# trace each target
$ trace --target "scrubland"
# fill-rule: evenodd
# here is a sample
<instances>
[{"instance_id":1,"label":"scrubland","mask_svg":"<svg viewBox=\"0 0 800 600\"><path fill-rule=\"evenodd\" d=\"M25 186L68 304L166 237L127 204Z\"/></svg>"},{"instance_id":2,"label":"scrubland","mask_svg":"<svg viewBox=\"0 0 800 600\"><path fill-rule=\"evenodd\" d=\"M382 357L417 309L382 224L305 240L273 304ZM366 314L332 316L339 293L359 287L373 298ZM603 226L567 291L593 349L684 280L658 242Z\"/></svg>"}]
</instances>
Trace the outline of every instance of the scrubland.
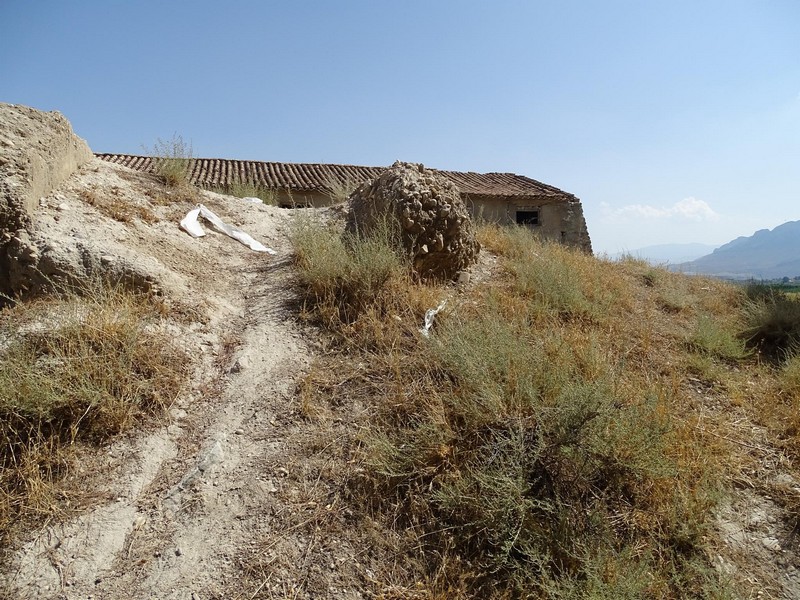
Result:
<instances>
[{"instance_id":1,"label":"scrubland","mask_svg":"<svg viewBox=\"0 0 800 600\"><path fill-rule=\"evenodd\" d=\"M529 229L480 224L481 258L466 284L420 281L397 246L390 226L369 238L342 234L340 226L319 220L312 209L291 219L296 300L293 316L320 339L313 364L302 377L286 410L300 416L286 431L295 438L293 463L311 466L281 473L301 491L303 512L282 511L273 517L285 533L309 538L301 565L272 556L277 540L250 540L240 568L243 597L267 597L276 569L309 568L315 559L314 540L342 538L373 556L372 568L353 567L341 576L350 587L379 598L708 598L791 597L796 590L797 534L800 505L800 302L765 286L736 287L717 280L684 276L632 259L613 262L539 240ZM91 505L91 492L81 493L79 459L128 429L157 423L183 387L192 358L172 344L167 323L173 310L159 298L96 281L43 299L11 303L0 312L0 539L6 540L14 522L40 524ZM769 519L757 532L735 508L744 496L768 508ZM325 588L325 572L298 575L291 594L312 597ZM445 302L427 335L421 331L425 312Z\"/></svg>"},{"instance_id":2,"label":"scrubland","mask_svg":"<svg viewBox=\"0 0 800 600\"><path fill-rule=\"evenodd\" d=\"M478 227L484 255L468 286L417 282L389 236L341 237L338 230L307 218L296 220L293 237L303 299L302 318L317 325L326 337L328 350L300 388L307 418L321 421L355 406L366 407L348 439L350 464L342 465L341 482L359 513L384 528L401 569L391 569L394 581L384 588L384 597L703 598L750 597L758 592L749 574L765 566L725 541L719 510L744 487L779 502L786 531L797 529L798 488L774 483L775 469L797 475L800 372L800 304L763 286L735 287L717 280L683 276L633 259L612 262L539 240L526 228ZM423 314L447 299L428 337L420 333ZM763 468L765 454L772 459L773 470Z\"/></svg>"}]
</instances>

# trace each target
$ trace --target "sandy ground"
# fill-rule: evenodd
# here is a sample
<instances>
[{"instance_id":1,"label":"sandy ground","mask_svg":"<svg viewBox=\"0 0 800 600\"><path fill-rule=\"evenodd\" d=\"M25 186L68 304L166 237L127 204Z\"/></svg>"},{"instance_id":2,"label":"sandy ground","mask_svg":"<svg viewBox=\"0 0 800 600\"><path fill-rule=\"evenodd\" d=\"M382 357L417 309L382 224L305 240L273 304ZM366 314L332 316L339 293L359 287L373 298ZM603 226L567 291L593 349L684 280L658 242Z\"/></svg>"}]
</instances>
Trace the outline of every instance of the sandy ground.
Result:
<instances>
[{"instance_id":1,"label":"sandy ground","mask_svg":"<svg viewBox=\"0 0 800 600\"><path fill-rule=\"evenodd\" d=\"M96 486L108 500L66 523L50 524L31 535L16 555L10 576L20 598L223 598L236 593L240 551L267 537L286 473L286 414L291 408L297 377L308 367L312 354L292 316L287 211L212 194L205 195L202 202L277 252L275 256L255 252L216 231L196 240L179 229L176 223L190 204L159 205L142 193L152 185L138 174L96 160L44 201L37 216L37 228L55 242L109 261L148 266L167 299L190 317L171 324L176 340L194 359L194 376L172 408L169 422L140 436L130 435L118 441L93 463L83 465L87 485ZM150 206L159 218L155 224L115 222L81 199L88 189L99 195L98 207L108 195Z\"/></svg>"}]
</instances>

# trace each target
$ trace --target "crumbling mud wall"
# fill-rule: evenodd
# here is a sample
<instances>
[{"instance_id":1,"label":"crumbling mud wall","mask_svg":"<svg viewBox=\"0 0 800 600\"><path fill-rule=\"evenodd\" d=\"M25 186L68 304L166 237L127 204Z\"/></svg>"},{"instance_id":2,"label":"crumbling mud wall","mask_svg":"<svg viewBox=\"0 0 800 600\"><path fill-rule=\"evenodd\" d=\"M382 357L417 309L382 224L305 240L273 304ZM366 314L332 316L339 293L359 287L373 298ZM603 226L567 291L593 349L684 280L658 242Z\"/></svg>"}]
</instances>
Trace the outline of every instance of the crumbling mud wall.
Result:
<instances>
[{"instance_id":1,"label":"crumbling mud wall","mask_svg":"<svg viewBox=\"0 0 800 600\"><path fill-rule=\"evenodd\" d=\"M31 222L41 197L45 196L61 184L83 165L92 159L93 155L86 142L75 135L68 120L58 112L44 112L25 106L0 103L0 294L14 296L27 290L30 286L31 273L36 272L39 261L39 251L29 236Z\"/></svg>"}]
</instances>

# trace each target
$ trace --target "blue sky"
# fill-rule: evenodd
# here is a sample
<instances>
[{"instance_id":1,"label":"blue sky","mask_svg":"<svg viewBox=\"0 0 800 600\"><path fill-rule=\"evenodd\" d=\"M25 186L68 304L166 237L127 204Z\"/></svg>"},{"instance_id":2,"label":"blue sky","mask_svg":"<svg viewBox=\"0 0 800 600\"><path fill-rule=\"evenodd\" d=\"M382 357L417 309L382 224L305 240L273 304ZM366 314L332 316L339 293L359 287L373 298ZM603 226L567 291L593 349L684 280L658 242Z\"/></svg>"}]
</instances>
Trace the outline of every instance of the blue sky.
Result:
<instances>
[{"instance_id":1,"label":"blue sky","mask_svg":"<svg viewBox=\"0 0 800 600\"><path fill-rule=\"evenodd\" d=\"M400 158L447 170L520 172L580 196L596 252L611 252L662 243L700 242L716 244L800 217L800 3L795 0L694 0L406 1L157 2L0 0L0 101L62 112L96 152L138 153L177 132L191 142L196 156L279 161L387 165Z\"/></svg>"}]
</instances>

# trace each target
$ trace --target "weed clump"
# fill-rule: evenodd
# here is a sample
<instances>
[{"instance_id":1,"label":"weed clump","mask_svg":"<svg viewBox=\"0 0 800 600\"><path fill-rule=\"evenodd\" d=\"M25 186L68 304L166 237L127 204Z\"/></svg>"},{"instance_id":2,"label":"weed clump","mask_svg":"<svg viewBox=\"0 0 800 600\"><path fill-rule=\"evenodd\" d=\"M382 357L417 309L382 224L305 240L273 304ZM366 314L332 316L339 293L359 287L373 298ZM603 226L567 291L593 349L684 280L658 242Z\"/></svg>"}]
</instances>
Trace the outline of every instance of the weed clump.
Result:
<instances>
[{"instance_id":1,"label":"weed clump","mask_svg":"<svg viewBox=\"0 0 800 600\"><path fill-rule=\"evenodd\" d=\"M193 157L192 143L185 141L179 134L173 134L172 138L165 140L158 138L152 149L147 152L154 157L156 174L162 179L166 186L174 188L185 186L189 181L190 169Z\"/></svg>"},{"instance_id":2,"label":"weed clump","mask_svg":"<svg viewBox=\"0 0 800 600\"><path fill-rule=\"evenodd\" d=\"M746 292L749 300L745 308L746 324L740 335L748 347L773 360L779 361L798 353L800 349L800 301L795 297L791 297L780 291L761 285L753 284L748 287Z\"/></svg>"},{"instance_id":3,"label":"weed clump","mask_svg":"<svg viewBox=\"0 0 800 600\"><path fill-rule=\"evenodd\" d=\"M258 198L266 205L274 206L278 204L278 193L275 189L271 189L257 183L245 180L237 182L212 190L223 194L230 195L240 198Z\"/></svg>"},{"instance_id":4,"label":"weed clump","mask_svg":"<svg viewBox=\"0 0 800 600\"><path fill-rule=\"evenodd\" d=\"M146 297L98 283L60 298L19 304L0 313L0 511L0 539L6 535L10 523L17 518L51 513L54 506L58 480L71 469L70 455L77 445L101 443L148 415L159 414L172 402L182 384L187 359L155 325L159 318L158 306Z\"/></svg>"},{"instance_id":5,"label":"weed clump","mask_svg":"<svg viewBox=\"0 0 800 600\"><path fill-rule=\"evenodd\" d=\"M389 221L368 236L357 233L342 233L333 226L326 226L306 215L300 215L294 220L291 234L301 275L301 281L308 304L325 323L331 325L351 323L371 305L378 304L390 280L406 276L408 271L406 261L398 250L394 231Z\"/></svg>"}]
</instances>

